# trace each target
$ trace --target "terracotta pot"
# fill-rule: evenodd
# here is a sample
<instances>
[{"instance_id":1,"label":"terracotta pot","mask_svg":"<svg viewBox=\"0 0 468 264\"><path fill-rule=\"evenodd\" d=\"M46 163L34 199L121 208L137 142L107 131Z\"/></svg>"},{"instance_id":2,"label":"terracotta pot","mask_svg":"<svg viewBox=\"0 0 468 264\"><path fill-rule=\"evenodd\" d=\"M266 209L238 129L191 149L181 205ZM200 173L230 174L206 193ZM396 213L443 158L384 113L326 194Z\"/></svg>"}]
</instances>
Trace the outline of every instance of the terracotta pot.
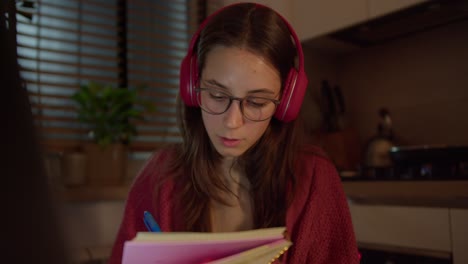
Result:
<instances>
[{"instance_id":1,"label":"terracotta pot","mask_svg":"<svg viewBox=\"0 0 468 264\"><path fill-rule=\"evenodd\" d=\"M91 186L100 186L119 185L123 183L125 178L127 162L127 147L121 144L112 144L105 147L90 143L85 145L85 152L87 156L87 168L88 184Z\"/></svg>"},{"instance_id":2,"label":"terracotta pot","mask_svg":"<svg viewBox=\"0 0 468 264\"><path fill-rule=\"evenodd\" d=\"M63 184L66 186L78 186L86 184L86 180L87 170L86 172L87 164L87 156L83 153L73 152L75 153L64 153L62 160L62 166Z\"/></svg>"}]
</instances>

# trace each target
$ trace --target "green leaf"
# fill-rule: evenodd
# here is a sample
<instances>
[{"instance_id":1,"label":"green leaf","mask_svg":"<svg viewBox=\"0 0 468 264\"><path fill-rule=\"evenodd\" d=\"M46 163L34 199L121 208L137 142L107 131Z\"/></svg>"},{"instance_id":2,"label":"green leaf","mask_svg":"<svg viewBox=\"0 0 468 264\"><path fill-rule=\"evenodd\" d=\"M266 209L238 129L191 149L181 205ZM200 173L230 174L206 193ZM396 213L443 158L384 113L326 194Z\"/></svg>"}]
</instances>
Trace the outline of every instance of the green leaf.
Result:
<instances>
[{"instance_id":1,"label":"green leaf","mask_svg":"<svg viewBox=\"0 0 468 264\"><path fill-rule=\"evenodd\" d=\"M150 100L145 100L141 95L145 88L141 85L135 88L119 88L104 84L90 81L88 84L81 85L78 91L70 97L75 103L77 111L78 120L83 123L93 131L93 137L96 142L101 145L106 145L112 143L121 142L128 143L137 134L137 130L133 120L144 120L145 113L156 111L156 108Z\"/></svg>"}]
</instances>

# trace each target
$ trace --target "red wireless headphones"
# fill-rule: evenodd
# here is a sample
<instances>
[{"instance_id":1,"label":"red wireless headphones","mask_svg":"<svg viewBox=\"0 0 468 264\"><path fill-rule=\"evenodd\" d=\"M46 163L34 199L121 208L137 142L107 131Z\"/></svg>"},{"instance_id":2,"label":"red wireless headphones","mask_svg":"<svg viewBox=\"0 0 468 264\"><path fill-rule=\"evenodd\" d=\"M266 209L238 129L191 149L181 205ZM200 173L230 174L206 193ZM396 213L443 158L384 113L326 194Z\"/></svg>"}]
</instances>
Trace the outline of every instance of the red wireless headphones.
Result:
<instances>
[{"instance_id":1,"label":"red wireless headphones","mask_svg":"<svg viewBox=\"0 0 468 264\"><path fill-rule=\"evenodd\" d=\"M281 101L277 108L274 116L279 120L286 122L292 121L298 116L307 86L308 82L304 69L304 61L302 48L299 40L291 25L287 21L284 17L277 13L287 26L293 38L296 47L298 59L298 69L293 68L289 71L282 94ZM222 10L231 6L229 5L219 10L207 18L200 26L192 38L189 46L188 53L182 61L180 71L180 95L185 104L189 106L198 106L195 89L199 78L198 74L197 55L192 53L202 30L210 19L212 17L217 15ZM255 4L262 8L270 8L259 4Z\"/></svg>"}]
</instances>

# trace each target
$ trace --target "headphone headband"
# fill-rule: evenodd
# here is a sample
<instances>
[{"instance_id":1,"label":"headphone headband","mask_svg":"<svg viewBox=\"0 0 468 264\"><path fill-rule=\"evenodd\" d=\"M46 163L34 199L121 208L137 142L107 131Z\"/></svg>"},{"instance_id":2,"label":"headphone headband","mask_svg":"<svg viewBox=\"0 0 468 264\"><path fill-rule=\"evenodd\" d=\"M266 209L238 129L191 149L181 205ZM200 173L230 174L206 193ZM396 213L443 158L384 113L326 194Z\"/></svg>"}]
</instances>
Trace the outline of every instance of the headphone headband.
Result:
<instances>
[{"instance_id":1,"label":"headphone headband","mask_svg":"<svg viewBox=\"0 0 468 264\"><path fill-rule=\"evenodd\" d=\"M275 12L282 20L288 28L290 33L293 38L294 43L297 51L298 61L298 70L304 69L304 57L302 47L299 39L291 24L279 13L275 11ZM203 21L198 28L192 37L189 46L189 51L193 51L198 40L202 30L205 28L206 24L210 21L212 17L214 17L220 13L224 10L229 8L233 6L239 5L242 3L237 3L228 5L221 8L214 12L205 19ZM261 4L255 3L256 7L271 9L270 7Z\"/></svg>"}]
</instances>

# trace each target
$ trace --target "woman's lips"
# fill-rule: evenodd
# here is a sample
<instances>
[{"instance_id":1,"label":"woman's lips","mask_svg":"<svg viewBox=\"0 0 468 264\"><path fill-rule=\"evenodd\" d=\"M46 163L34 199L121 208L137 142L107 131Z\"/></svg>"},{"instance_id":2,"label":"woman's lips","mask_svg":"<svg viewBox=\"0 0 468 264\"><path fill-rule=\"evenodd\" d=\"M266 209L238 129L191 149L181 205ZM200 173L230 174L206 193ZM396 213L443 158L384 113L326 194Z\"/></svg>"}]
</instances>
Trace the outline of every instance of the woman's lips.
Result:
<instances>
[{"instance_id":1,"label":"woman's lips","mask_svg":"<svg viewBox=\"0 0 468 264\"><path fill-rule=\"evenodd\" d=\"M222 137L220 137L221 140L224 146L229 147L235 147L240 144L241 140L239 139L233 139Z\"/></svg>"}]
</instances>

